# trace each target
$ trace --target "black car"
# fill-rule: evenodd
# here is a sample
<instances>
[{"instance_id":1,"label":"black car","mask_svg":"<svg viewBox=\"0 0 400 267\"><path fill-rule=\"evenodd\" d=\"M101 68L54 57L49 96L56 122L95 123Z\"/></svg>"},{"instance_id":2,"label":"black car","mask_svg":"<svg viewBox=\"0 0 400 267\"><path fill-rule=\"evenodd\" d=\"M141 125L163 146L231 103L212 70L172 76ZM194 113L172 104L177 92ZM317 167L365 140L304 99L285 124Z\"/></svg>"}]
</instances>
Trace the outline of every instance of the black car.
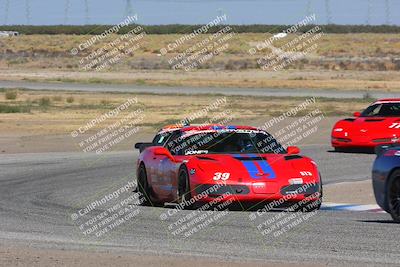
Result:
<instances>
[{"instance_id":1,"label":"black car","mask_svg":"<svg viewBox=\"0 0 400 267\"><path fill-rule=\"evenodd\" d=\"M383 145L377 147L375 150L377 156L374 162L372 173L372 179L374 192L376 201L381 208L387 212L390 213L395 222L400 223L400 145Z\"/></svg>"}]
</instances>

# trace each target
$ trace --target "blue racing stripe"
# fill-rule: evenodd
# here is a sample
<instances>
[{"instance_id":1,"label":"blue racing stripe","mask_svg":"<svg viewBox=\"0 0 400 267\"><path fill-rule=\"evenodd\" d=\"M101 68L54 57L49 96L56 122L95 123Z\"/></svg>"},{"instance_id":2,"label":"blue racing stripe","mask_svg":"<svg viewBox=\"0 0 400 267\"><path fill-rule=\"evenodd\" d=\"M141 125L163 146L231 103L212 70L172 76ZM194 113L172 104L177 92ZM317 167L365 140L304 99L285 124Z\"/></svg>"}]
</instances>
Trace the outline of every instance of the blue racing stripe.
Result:
<instances>
[{"instance_id":1,"label":"blue racing stripe","mask_svg":"<svg viewBox=\"0 0 400 267\"><path fill-rule=\"evenodd\" d=\"M261 167L263 172L263 173L267 173L269 174L268 178L271 179L275 179L276 177L276 175L274 171L271 166L270 166L266 160L260 160L262 161L257 161Z\"/></svg>"},{"instance_id":2,"label":"blue racing stripe","mask_svg":"<svg viewBox=\"0 0 400 267\"><path fill-rule=\"evenodd\" d=\"M243 164L246 168L248 172L253 179L260 179L261 177L257 175L259 172L255 164L253 163L255 162L248 161L244 161L242 162Z\"/></svg>"},{"instance_id":3,"label":"blue racing stripe","mask_svg":"<svg viewBox=\"0 0 400 267\"><path fill-rule=\"evenodd\" d=\"M251 177L251 178L256 179L260 179L260 176L257 175L259 172L256 165L251 161L243 161L239 160L244 166ZM245 155L241 154L237 155L238 154L232 154L231 156L235 158L241 158Z\"/></svg>"},{"instance_id":4,"label":"blue racing stripe","mask_svg":"<svg viewBox=\"0 0 400 267\"><path fill-rule=\"evenodd\" d=\"M274 171L270 165L268 164L267 160L258 160L254 162L257 162L260 166L261 168L263 173L265 174L269 174L268 178L271 179L275 179L276 177L276 175ZM259 155L255 154L246 154L250 157L259 157Z\"/></svg>"}]
</instances>

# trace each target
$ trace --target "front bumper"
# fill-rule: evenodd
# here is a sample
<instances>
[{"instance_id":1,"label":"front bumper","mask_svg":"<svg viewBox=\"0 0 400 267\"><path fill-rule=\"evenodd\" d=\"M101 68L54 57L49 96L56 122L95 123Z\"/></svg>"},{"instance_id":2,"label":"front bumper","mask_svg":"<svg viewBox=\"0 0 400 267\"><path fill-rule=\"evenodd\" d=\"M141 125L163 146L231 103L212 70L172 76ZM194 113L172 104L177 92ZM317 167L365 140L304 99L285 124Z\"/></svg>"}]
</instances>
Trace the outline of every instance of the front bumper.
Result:
<instances>
[{"instance_id":1,"label":"front bumper","mask_svg":"<svg viewBox=\"0 0 400 267\"><path fill-rule=\"evenodd\" d=\"M247 183L225 184L206 184L194 185L192 193L192 197L195 197L203 202L209 202L213 201L217 198L221 201L230 200L236 202L252 202L271 201L284 199L288 201L293 202L304 200L306 198L311 201L318 200L320 197L314 193L322 192L320 183L297 184L289 185L280 185L276 182L272 183L264 182L266 183Z\"/></svg>"},{"instance_id":2,"label":"front bumper","mask_svg":"<svg viewBox=\"0 0 400 267\"><path fill-rule=\"evenodd\" d=\"M379 145L390 144L399 144L400 140L395 139L397 138L389 137L384 137L382 138L378 137L374 138L366 137L354 137L350 138L346 137L338 137L332 136L331 139L331 143L332 147L337 148L373 148Z\"/></svg>"}]
</instances>

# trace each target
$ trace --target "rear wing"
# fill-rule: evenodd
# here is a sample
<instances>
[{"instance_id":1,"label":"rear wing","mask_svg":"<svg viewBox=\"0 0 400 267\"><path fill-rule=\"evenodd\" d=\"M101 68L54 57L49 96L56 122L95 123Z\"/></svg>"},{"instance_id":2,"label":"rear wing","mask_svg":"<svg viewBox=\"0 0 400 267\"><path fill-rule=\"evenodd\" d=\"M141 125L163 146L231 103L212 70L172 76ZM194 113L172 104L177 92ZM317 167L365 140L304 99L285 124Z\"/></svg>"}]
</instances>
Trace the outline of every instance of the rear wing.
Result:
<instances>
[{"instance_id":1,"label":"rear wing","mask_svg":"<svg viewBox=\"0 0 400 267\"><path fill-rule=\"evenodd\" d=\"M140 154L143 151L148 147L154 146L154 144L150 142L139 142L134 145L135 149L139 149Z\"/></svg>"}]
</instances>

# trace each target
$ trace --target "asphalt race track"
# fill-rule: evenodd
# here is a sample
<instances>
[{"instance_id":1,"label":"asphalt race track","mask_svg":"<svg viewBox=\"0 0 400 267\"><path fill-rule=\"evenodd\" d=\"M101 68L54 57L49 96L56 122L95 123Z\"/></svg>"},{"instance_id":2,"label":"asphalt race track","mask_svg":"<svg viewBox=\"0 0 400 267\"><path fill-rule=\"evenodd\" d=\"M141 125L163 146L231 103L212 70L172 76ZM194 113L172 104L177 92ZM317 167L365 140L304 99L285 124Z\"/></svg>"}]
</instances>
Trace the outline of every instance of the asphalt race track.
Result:
<instances>
[{"instance_id":1,"label":"asphalt race track","mask_svg":"<svg viewBox=\"0 0 400 267\"><path fill-rule=\"evenodd\" d=\"M361 91L326 89L321 89L315 90L296 88L287 89L251 88L234 88L200 87L177 87L155 86L145 86L117 84L94 84L72 83L31 82L9 81L0 81L0 88L21 88L33 90L77 91L98 92L118 92L141 93L166 94L217 94L235 96L247 96L292 97L310 97L308 96L343 99L344 98L363 98L366 92L373 98L385 98L400 97L400 93L391 92L373 91Z\"/></svg>"},{"instance_id":2,"label":"asphalt race track","mask_svg":"<svg viewBox=\"0 0 400 267\"><path fill-rule=\"evenodd\" d=\"M398 240L398 225L391 223L389 214L372 212L318 211L301 224L277 237L270 235L263 236L257 228L258 223L249 219L254 212L230 211L204 229L186 238L178 235L173 235L169 226L178 218L171 216L162 221L160 217L171 209L160 207L137 207L139 213L133 218L100 238L84 236L77 225L71 218L71 214L84 207L93 200L113 191L135 178L135 162L137 158L137 152L112 152L99 156L94 154L74 153L14 154L2 155L0 165L0 244L27 244L43 248L80 249L153 253L160 255L176 255L199 256L229 260L275 261L288 263L297 262L340 265L344 263L354 265L400 265L400 244ZM328 146L311 145L302 149L302 153L313 157L319 165L325 184L368 179L374 155L368 154L333 153ZM268 212L261 220L276 217L280 212ZM180 217L192 211L180 211Z\"/></svg>"}]
</instances>

